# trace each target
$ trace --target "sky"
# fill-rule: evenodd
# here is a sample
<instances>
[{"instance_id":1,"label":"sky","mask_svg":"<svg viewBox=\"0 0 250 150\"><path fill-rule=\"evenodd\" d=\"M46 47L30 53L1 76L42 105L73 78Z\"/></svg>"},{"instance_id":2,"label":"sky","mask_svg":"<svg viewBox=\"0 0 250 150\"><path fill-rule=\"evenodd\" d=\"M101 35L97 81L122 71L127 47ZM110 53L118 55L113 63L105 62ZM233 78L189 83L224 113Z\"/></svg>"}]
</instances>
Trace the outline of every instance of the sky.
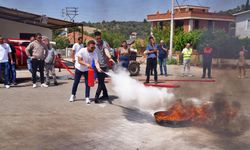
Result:
<instances>
[{"instance_id":1,"label":"sky","mask_svg":"<svg viewBox=\"0 0 250 150\"><path fill-rule=\"evenodd\" d=\"M16 8L16 9L24 11L56 18L61 19L67 19L68 18L62 15L62 9L65 9L67 7L78 7L79 13L74 19L75 22L83 22L81 21L90 22L110 21L114 20L119 21L143 21L148 14L152 14L158 11L163 13L170 9L171 5L171 0L0 0L0 6L11 8ZM177 1L178 1L179 5L199 5L206 6L210 7L210 11L215 11L226 10L237 7L239 5L245 4L247 0L179 0L175 0L175 6L177 6Z\"/></svg>"}]
</instances>

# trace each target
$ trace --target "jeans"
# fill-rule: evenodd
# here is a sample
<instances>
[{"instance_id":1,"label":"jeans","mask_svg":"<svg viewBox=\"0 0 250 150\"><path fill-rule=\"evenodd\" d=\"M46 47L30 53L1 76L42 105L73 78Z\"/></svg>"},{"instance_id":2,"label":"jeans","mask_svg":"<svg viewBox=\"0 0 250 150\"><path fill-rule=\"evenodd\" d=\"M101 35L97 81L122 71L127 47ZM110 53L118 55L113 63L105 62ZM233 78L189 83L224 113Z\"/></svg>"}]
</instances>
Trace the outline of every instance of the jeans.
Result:
<instances>
[{"instance_id":1,"label":"jeans","mask_svg":"<svg viewBox=\"0 0 250 150\"><path fill-rule=\"evenodd\" d=\"M146 82L149 82L150 78L150 71L153 70L154 70L154 80L157 81L157 58L148 58L147 61L146 69L146 73L147 77Z\"/></svg>"},{"instance_id":2,"label":"jeans","mask_svg":"<svg viewBox=\"0 0 250 150\"><path fill-rule=\"evenodd\" d=\"M2 71L4 71L4 85L9 85L9 62L2 62L4 63L0 63L0 75L2 75Z\"/></svg>"},{"instance_id":3,"label":"jeans","mask_svg":"<svg viewBox=\"0 0 250 150\"><path fill-rule=\"evenodd\" d=\"M129 63L129 56L120 56L120 62L122 67L128 69Z\"/></svg>"},{"instance_id":4,"label":"jeans","mask_svg":"<svg viewBox=\"0 0 250 150\"><path fill-rule=\"evenodd\" d=\"M98 87L96 93L95 98L98 99L102 91L103 91L103 95L104 97L108 97L108 94L107 89L105 85L105 77L107 77L107 76L106 74L101 72L97 72L98 83ZM102 67L100 68L104 71L107 71L107 67Z\"/></svg>"},{"instance_id":5,"label":"jeans","mask_svg":"<svg viewBox=\"0 0 250 150\"><path fill-rule=\"evenodd\" d=\"M32 74L32 60L29 58L27 58L27 67L31 74Z\"/></svg>"},{"instance_id":6,"label":"jeans","mask_svg":"<svg viewBox=\"0 0 250 150\"><path fill-rule=\"evenodd\" d=\"M9 69L10 73L10 81L14 82L12 83L16 82L16 64L10 64L10 67L12 68Z\"/></svg>"},{"instance_id":7,"label":"jeans","mask_svg":"<svg viewBox=\"0 0 250 150\"><path fill-rule=\"evenodd\" d=\"M85 92L85 97L88 98L89 98L90 94L90 87L88 85L88 71L83 72L77 69L75 69L75 76L73 85L72 90L72 95L76 95L77 90L78 86L79 83L82 75L84 76L85 80L85 89L86 87Z\"/></svg>"},{"instance_id":8,"label":"jeans","mask_svg":"<svg viewBox=\"0 0 250 150\"><path fill-rule=\"evenodd\" d=\"M32 59L32 80L34 85L36 83L37 79L36 73L38 68L39 68L40 76L40 80L42 85L44 82L44 60Z\"/></svg>"},{"instance_id":9,"label":"jeans","mask_svg":"<svg viewBox=\"0 0 250 150\"><path fill-rule=\"evenodd\" d=\"M50 78L49 74L50 72L53 78L54 83L57 82L56 79L55 69L54 64L46 64L45 62L45 68L46 80L46 84L49 84L50 82Z\"/></svg>"},{"instance_id":10,"label":"jeans","mask_svg":"<svg viewBox=\"0 0 250 150\"><path fill-rule=\"evenodd\" d=\"M190 66L191 60L183 60L183 75L188 74L189 76L190 72ZM186 72L186 70L187 70L187 71Z\"/></svg>"},{"instance_id":11,"label":"jeans","mask_svg":"<svg viewBox=\"0 0 250 150\"><path fill-rule=\"evenodd\" d=\"M164 75L167 75L167 64L166 66L167 62L167 58L159 58L159 63L161 76L163 73L163 69L164 71Z\"/></svg>"}]
</instances>

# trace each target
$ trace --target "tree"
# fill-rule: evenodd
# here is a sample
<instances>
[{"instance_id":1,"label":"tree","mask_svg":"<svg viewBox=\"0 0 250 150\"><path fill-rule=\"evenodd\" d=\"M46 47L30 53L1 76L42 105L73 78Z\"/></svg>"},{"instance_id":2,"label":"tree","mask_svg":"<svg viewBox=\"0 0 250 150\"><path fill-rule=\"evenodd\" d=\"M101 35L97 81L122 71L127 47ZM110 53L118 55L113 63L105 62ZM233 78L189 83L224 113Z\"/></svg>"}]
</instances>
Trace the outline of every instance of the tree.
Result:
<instances>
[{"instance_id":1,"label":"tree","mask_svg":"<svg viewBox=\"0 0 250 150\"><path fill-rule=\"evenodd\" d=\"M58 49L63 49L69 46L70 42L68 38L63 36L59 36L55 38L56 46Z\"/></svg>"}]
</instances>

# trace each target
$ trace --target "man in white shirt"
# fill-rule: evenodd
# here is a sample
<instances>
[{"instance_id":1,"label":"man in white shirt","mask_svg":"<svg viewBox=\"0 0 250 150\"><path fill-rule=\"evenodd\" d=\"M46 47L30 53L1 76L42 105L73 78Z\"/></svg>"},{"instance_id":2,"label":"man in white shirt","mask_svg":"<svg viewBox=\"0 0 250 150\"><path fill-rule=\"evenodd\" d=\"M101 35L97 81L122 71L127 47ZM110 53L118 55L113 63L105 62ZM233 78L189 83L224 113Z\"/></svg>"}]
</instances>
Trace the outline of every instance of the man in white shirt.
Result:
<instances>
[{"instance_id":1,"label":"man in white shirt","mask_svg":"<svg viewBox=\"0 0 250 150\"><path fill-rule=\"evenodd\" d=\"M84 38L80 37L78 38L78 42L73 45L72 50L72 61L75 63L77 59L77 53L78 53L80 49L84 47L83 43L83 39Z\"/></svg>"},{"instance_id":2,"label":"man in white shirt","mask_svg":"<svg viewBox=\"0 0 250 150\"><path fill-rule=\"evenodd\" d=\"M83 75L85 79L85 88L86 86L85 92L86 104L90 104L90 98L89 100L90 91L90 87L88 84L88 72L89 68L92 68L92 62L94 61L98 72L102 72L98 61L98 57L95 51L95 42L92 40L87 43L87 47L85 48L80 49L80 50L77 54L77 59L75 63L75 76L73 85L72 90L72 94L69 100L71 102L75 101L77 88L80 81L81 76Z\"/></svg>"},{"instance_id":3,"label":"man in white shirt","mask_svg":"<svg viewBox=\"0 0 250 150\"><path fill-rule=\"evenodd\" d=\"M4 71L4 84L6 88L10 88L9 83L10 85L9 80L9 64L8 60L10 57L11 63L12 64L14 64L11 54L11 50L10 46L6 43L4 43L3 39L0 35L0 75L2 74L1 72Z\"/></svg>"}]
</instances>

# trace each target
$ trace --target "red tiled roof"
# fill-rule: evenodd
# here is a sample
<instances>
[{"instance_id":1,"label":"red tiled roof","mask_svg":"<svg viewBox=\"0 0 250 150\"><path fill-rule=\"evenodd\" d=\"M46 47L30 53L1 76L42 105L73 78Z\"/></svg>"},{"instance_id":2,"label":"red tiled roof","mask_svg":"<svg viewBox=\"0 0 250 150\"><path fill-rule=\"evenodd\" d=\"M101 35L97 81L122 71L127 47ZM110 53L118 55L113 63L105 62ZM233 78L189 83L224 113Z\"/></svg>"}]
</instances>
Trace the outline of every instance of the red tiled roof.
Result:
<instances>
[{"instance_id":1,"label":"red tiled roof","mask_svg":"<svg viewBox=\"0 0 250 150\"><path fill-rule=\"evenodd\" d=\"M74 44L76 42L77 42L78 37L81 37L83 35L81 33L77 32L75 32L75 42L74 41L74 33L72 32L68 34L68 39L69 37L70 44ZM94 38L90 36L84 34L83 36L83 40L90 41L90 40L94 40Z\"/></svg>"}]
</instances>

